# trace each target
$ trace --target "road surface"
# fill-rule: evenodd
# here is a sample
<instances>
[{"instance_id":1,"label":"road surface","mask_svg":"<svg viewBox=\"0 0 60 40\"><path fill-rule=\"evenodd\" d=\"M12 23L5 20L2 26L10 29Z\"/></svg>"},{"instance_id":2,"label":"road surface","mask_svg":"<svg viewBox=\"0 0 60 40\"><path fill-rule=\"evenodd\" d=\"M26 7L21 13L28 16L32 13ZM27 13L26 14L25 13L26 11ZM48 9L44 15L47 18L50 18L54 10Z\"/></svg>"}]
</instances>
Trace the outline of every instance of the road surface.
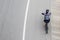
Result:
<instances>
[{"instance_id":1,"label":"road surface","mask_svg":"<svg viewBox=\"0 0 60 40\"><path fill-rule=\"evenodd\" d=\"M22 35L23 31L23 26L24 22L25 12L27 1L28 0L0 0L0 40L22 40L22 37L23 33Z\"/></svg>"},{"instance_id":2,"label":"road surface","mask_svg":"<svg viewBox=\"0 0 60 40\"><path fill-rule=\"evenodd\" d=\"M29 7L27 20L26 29L26 33L25 40L51 40L51 35L50 28L51 26L49 22L49 34L46 35L45 33L44 26L43 17L41 13L44 12L45 14L46 9L50 9L51 5L51 1L49 0L31 0L30 3Z\"/></svg>"},{"instance_id":3,"label":"road surface","mask_svg":"<svg viewBox=\"0 0 60 40\"><path fill-rule=\"evenodd\" d=\"M27 2L27 0L0 0L0 40L22 40L23 33L23 29L25 14ZM43 16L41 14L43 11L44 13L46 9L50 9L51 5L50 6L51 2L50 0L30 0L29 6L27 19L26 28L26 33L25 31L26 35L25 33L25 39L23 40L50 40L51 39L51 35L50 32L51 34L50 29L51 25L49 22L49 34L46 35L45 32L44 27Z\"/></svg>"}]
</instances>

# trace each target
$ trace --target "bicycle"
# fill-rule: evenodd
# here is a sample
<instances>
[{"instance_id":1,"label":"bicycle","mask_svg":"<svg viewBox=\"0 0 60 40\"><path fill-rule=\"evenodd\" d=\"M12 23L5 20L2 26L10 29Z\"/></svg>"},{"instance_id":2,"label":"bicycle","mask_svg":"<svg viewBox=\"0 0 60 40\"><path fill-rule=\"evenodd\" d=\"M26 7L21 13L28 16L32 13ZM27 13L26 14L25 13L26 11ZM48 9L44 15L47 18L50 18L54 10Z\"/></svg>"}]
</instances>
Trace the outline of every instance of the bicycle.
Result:
<instances>
[{"instance_id":1,"label":"bicycle","mask_svg":"<svg viewBox=\"0 0 60 40\"><path fill-rule=\"evenodd\" d=\"M47 35L48 33L48 24L46 22L45 27L45 31Z\"/></svg>"}]
</instances>

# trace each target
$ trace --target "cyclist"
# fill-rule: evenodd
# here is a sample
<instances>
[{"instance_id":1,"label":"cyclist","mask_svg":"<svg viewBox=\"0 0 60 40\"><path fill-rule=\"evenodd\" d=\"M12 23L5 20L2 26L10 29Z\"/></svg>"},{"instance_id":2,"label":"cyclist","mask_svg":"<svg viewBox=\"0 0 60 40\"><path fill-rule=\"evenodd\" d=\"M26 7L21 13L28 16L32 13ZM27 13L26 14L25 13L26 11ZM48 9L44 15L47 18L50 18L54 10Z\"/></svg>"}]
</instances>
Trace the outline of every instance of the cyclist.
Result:
<instances>
[{"instance_id":1,"label":"cyclist","mask_svg":"<svg viewBox=\"0 0 60 40\"><path fill-rule=\"evenodd\" d=\"M50 22L50 18L51 12L50 14L48 9L47 8L46 13L42 13L43 16L44 14L44 22L46 23L45 26L46 33L48 33L48 23Z\"/></svg>"}]
</instances>

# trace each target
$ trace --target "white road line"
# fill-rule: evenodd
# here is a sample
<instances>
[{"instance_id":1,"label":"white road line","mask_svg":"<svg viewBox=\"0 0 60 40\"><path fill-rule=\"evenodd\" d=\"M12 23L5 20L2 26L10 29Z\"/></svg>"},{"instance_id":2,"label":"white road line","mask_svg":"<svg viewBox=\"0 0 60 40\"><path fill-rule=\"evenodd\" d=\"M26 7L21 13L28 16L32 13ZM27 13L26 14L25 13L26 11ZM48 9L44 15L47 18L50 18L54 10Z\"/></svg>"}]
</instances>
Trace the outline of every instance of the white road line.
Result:
<instances>
[{"instance_id":1,"label":"white road line","mask_svg":"<svg viewBox=\"0 0 60 40\"><path fill-rule=\"evenodd\" d=\"M24 22L23 31L23 39L21 40L25 40L25 36L26 26L27 19L28 11L30 0L28 0L27 3L25 14Z\"/></svg>"}]
</instances>

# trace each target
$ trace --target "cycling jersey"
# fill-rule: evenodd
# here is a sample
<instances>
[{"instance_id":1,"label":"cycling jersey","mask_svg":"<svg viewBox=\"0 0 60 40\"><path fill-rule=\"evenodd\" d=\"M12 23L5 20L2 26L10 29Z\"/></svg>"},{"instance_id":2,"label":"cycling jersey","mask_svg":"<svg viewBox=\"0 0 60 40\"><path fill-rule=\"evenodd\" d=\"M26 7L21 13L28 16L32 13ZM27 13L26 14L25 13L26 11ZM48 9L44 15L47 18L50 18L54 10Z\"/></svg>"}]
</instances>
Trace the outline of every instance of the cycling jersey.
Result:
<instances>
[{"instance_id":1,"label":"cycling jersey","mask_svg":"<svg viewBox=\"0 0 60 40\"><path fill-rule=\"evenodd\" d=\"M51 13L47 13L49 14L44 14L44 20L50 20L50 17Z\"/></svg>"}]
</instances>

